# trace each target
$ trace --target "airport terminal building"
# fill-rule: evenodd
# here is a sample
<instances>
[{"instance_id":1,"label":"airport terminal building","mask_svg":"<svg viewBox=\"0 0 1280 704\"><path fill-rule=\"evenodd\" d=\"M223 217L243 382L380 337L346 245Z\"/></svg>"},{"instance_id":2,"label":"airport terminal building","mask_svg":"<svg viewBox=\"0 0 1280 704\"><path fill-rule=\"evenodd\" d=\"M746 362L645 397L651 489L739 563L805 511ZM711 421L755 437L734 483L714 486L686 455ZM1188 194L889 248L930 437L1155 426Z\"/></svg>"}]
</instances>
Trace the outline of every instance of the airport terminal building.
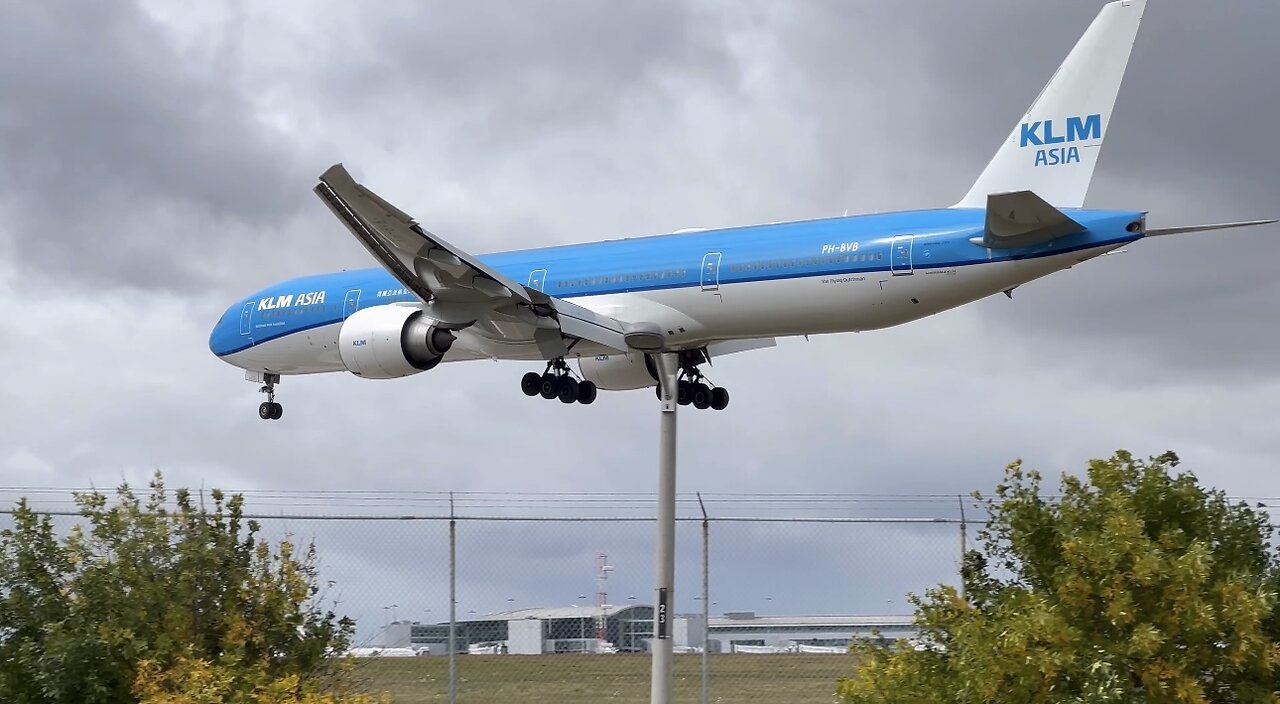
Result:
<instances>
[{"instance_id":1,"label":"airport terminal building","mask_svg":"<svg viewBox=\"0 0 1280 704\"><path fill-rule=\"evenodd\" d=\"M760 616L752 612L729 612L720 617L711 617L708 627L708 645L711 652L765 653L770 652L844 652L853 639L870 639L888 642L916 637L918 632L910 615L793 616ZM695 645L699 637L694 634L692 641Z\"/></svg>"},{"instance_id":2,"label":"airport terminal building","mask_svg":"<svg viewBox=\"0 0 1280 704\"><path fill-rule=\"evenodd\" d=\"M605 652L610 644L623 651L643 651L652 633L653 607L635 605L623 607L576 607L519 609L458 621L455 644L458 652L494 652L516 654L532 654L578 652ZM447 652L449 625L396 622L385 628L381 645L388 647L427 649L431 654ZM597 638L597 630L603 624L605 638Z\"/></svg>"},{"instance_id":3,"label":"airport terminal building","mask_svg":"<svg viewBox=\"0 0 1280 704\"><path fill-rule=\"evenodd\" d=\"M642 605L627 606L536 608L519 609L458 621L455 644L458 652L515 654L645 652L652 637L653 606ZM729 612L720 617L712 617L707 625L707 644L710 652L743 653L800 652L843 652L852 639L879 638L888 641L913 638L917 632L910 615L820 616L759 616L752 612ZM399 621L386 627L378 640L383 648L410 648L422 654L442 654L447 653L449 625ZM682 614L673 619L673 645L679 650L701 650L703 625L701 614ZM602 626L604 638L597 637Z\"/></svg>"}]
</instances>

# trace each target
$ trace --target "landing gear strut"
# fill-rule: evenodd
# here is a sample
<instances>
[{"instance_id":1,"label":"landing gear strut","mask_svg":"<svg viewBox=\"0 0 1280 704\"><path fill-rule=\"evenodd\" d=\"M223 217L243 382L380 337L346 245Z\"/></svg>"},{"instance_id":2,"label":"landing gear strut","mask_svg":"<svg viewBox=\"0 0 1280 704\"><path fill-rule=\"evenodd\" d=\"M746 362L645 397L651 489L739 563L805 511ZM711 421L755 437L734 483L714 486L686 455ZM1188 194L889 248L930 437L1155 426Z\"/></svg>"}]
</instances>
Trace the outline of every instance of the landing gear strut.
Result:
<instances>
[{"instance_id":1,"label":"landing gear strut","mask_svg":"<svg viewBox=\"0 0 1280 704\"><path fill-rule=\"evenodd\" d=\"M584 379L580 381L574 378L563 357L548 362L544 373L528 372L521 378L521 389L526 396L541 396L545 399L549 400L558 398L564 404L580 403L586 405L593 403L597 396L597 387L593 382Z\"/></svg>"},{"instance_id":2,"label":"landing gear strut","mask_svg":"<svg viewBox=\"0 0 1280 704\"><path fill-rule=\"evenodd\" d=\"M698 409L724 410L728 406L730 398L727 389L711 384L699 367L707 358L703 353L681 353L677 387L677 402L681 405L692 405ZM661 399L660 385L655 392Z\"/></svg>"},{"instance_id":3,"label":"landing gear strut","mask_svg":"<svg viewBox=\"0 0 1280 704\"><path fill-rule=\"evenodd\" d=\"M260 404L259 409L259 417L263 420L279 420L282 416L283 411L282 405L274 401L275 391L275 386L280 380L280 374L265 373L263 377L265 384L260 390L261 393L267 394L267 401Z\"/></svg>"}]
</instances>

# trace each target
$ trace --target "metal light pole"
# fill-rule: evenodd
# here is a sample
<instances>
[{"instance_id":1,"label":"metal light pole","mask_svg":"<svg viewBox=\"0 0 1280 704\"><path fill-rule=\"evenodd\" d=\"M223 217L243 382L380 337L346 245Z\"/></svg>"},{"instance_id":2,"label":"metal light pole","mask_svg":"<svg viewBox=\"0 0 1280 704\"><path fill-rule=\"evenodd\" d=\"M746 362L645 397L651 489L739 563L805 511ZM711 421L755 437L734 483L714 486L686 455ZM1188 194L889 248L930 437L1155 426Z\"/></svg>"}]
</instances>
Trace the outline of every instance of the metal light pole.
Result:
<instances>
[{"instance_id":1,"label":"metal light pole","mask_svg":"<svg viewBox=\"0 0 1280 704\"><path fill-rule=\"evenodd\" d=\"M656 599L652 645L651 704L670 704L672 699L672 675L673 655L671 635L671 612L674 601L674 577L677 422L677 391L678 357L675 353L656 354L661 402L659 445L659 461L657 526Z\"/></svg>"}]
</instances>

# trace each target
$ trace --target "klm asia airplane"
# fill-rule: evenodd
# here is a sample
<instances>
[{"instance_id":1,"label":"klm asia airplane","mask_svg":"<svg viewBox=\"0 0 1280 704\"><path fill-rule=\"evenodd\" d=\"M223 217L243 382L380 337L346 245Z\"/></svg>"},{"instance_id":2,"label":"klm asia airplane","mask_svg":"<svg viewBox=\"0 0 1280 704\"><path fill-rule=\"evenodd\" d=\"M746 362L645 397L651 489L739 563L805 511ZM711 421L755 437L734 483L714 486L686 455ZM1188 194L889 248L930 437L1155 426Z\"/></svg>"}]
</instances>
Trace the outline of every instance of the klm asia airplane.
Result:
<instances>
[{"instance_id":1,"label":"klm asia airplane","mask_svg":"<svg viewBox=\"0 0 1280 704\"><path fill-rule=\"evenodd\" d=\"M674 353L679 365L679 402L722 410L730 401L726 389L709 384L701 367L720 355L772 346L776 337L880 329L905 323L1002 292L1148 237L1262 224L1273 220L1148 230L1144 211L1082 209L1146 2L1122 0L1106 5L965 196L948 208L677 233L473 256L420 226L414 219L356 182L340 164L327 170L314 191L382 266L376 268L304 277L276 284L233 303L211 333L210 348L219 358L244 370L268 397L258 410L263 419L281 418L274 388L283 375L348 371L364 378L388 380L430 370L443 361L502 359L537 361L546 368L525 374L520 386L526 395L590 405L598 389L623 390L656 386L655 354Z\"/></svg>"}]
</instances>

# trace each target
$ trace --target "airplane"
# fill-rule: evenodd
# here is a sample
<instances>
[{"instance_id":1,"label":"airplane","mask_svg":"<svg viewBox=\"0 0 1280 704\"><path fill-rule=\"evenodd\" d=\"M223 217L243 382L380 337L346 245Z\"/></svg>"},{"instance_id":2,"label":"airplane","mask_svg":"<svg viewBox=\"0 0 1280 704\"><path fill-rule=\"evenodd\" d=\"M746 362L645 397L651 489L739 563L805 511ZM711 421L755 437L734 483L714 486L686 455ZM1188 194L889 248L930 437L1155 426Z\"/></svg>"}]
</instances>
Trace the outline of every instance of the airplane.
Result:
<instances>
[{"instance_id":1,"label":"airplane","mask_svg":"<svg viewBox=\"0 0 1280 704\"><path fill-rule=\"evenodd\" d=\"M313 190L381 266L296 278L266 287L233 303L211 331L210 349L219 359L240 368L268 396L258 409L262 420L282 418L274 389L284 375L347 371L368 380L398 378L431 370L442 362L487 359L536 361L542 370L525 373L519 385L525 395L570 403L594 403L598 390L630 390L658 386L655 355L668 355L678 366L678 403L722 411L729 403L728 390L709 381L703 367L719 356L774 346L779 337L875 330L907 323L993 295L1009 295L1019 286L1150 237L1269 224L1275 219L1148 230L1145 210L1085 210L1084 203L1147 0L1118 0L1105 5L964 197L948 208L828 218L617 239L474 256L435 234L355 180L340 163L323 172Z\"/></svg>"}]
</instances>

